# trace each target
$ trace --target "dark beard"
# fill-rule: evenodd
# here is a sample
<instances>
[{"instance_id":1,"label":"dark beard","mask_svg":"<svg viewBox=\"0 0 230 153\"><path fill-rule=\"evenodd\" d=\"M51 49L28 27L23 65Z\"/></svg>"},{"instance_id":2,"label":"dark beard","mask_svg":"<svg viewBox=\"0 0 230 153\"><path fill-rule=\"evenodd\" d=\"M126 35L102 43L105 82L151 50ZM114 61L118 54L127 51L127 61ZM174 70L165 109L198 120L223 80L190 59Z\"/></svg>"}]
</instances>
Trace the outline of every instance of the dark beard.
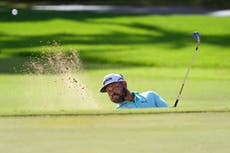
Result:
<instances>
[{"instance_id":1,"label":"dark beard","mask_svg":"<svg viewBox=\"0 0 230 153\"><path fill-rule=\"evenodd\" d=\"M117 103L121 103L125 101L125 98L127 94L128 90L124 87L122 87L122 95L118 95L115 93L114 95L120 96L116 99L111 99L112 102Z\"/></svg>"}]
</instances>

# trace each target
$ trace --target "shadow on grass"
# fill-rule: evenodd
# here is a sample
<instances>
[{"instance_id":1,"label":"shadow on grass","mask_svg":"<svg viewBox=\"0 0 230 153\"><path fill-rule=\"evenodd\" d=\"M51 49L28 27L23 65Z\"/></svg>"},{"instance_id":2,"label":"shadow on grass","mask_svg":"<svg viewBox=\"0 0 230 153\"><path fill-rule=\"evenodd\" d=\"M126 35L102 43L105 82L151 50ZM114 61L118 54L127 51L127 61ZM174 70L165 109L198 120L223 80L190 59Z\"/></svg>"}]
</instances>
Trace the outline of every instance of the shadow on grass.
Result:
<instances>
[{"instance_id":1,"label":"shadow on grass","mask_svg":"<svg viewBox=\"0 0 230 153\"><path fill-rule=\"evenodd\" d=\"M47 20L62 19L77 21L81 21L83 22L91 19L110 18L118 17L119 15L111 13L99 13L85 12L73 11L69 12L53 11L40 11L22 10L18 10L18 12L19 12L17 16L15 16L11 14L11 10L7 10L9 11L2 11L0 18L0 21L3 22L28 22L28 21L32 22L47 21ZM138 14L126 14L121 16L127 16L125 17L134 16L141 16Z\"/></svg>"},{"instance_id":2,"label":"shadow on grass","mask_svg":"<svg viewBox=\"0 0 230 153\"><path fill-rule=\"evenodd\" d=\"M29 59L26 57L0 57L0 74L19 74L23 73L23 64Z\"/></svg>"},{"instance_id":3,"label":"shadow on grass","mask_svg":"<svg viewBox=\"0 0 230 153\"><path fill-rule=\"evenodd\" d=\"M121 27L137 30L142 30L150 32L146 34L128 33L118 28L118 30L105 33L99 34L75 34L65 33L61 30L60 33L47 35L26 36L20 35L9 35L5 33L0 33L0 37L4 38L4 40L1 40L0 45L1 49L16 48L30 48L31 46L35 47L45 45L40 41L45 42L55 40L61 40L65 45L72 44L95 45L99 44L103 45L112 44L112 45L127 44L131 45L134 44L142 44L169 43L174 48L180 48L186 46L187 42L191 42L191 33L184 33L179 31L175 31L154 25L150 25L138 22L126 23L128 24L121 23L117 23L109 21L102 21L103 25L106 24L109 26L113 25L117 25ZM58 19L65 19L92 24L92 26L98 26L102 23L99 21L89 19L101 19L99 18L109 19L123 16L121 17L144 16L139 14L113 14L107 13L73 12L66 12L44 11L40 11L22 10L17 16L13 16L10 12L2 12L2 15L0 15L0 22L4 23L5 22L34 22L35 25L37 21L51 20ZM223 46L230 46L229 41L230 35L217 36L209 35L202 35L202 43ZM154 32L160 33L159 35L155 35ZM25 31L26 34L26 28Z\"/></svg>"},{"instance_id":4,"label":"shadow on grass","mask_svg":"<svg viewBox=\"0 0 230 153\"><path fill-rule=\"evenodd\" d=\"M21 71L14 71L13 67L21 65L28 56L33 56L35 51L30 50L36 47L40 48L46 45L44 42L59 40L65 45L74 45L93 46L94 50L81 50L81 58L88 69L93 68L109 68L121 66L154 66L154 63L149 64L144 63L127 61L128 62L123 61L118 63L113 61L109 61L104 58L103 57L105 53L111 52L111 49L98 51L97 48L98 45L102 46L109 45L113 46L120 45L126 46L139 45L143 46L147 45L162 44L167 44L168 49L179 49L186 46L192 42L191 33L188 33L170 30L155 25L151 25L138 22L126 23L117 23L103 22L103 24L113 25L117 25L124 28L129 28L135 30L143 30L147 32L143 34L135 33L128 33L118 28L115 30L109 32L98 34L75 34L65 33L62 31L56 34L42 35L30 36L32 35L11 35L4 33L0 33L0 38L4 38L0 42L0 54L12 56L7 58L1 57L0 60L0 73L18 73ZM97 22L89 20L91 19L109 18L139 16L134 14L119 15L115 14L99 13L73 12L60 12L38 11L32 11L26 10L21 12L16 16L14 16L9 13L4 12L5 15L0 16L0 22L26 22L28 21L36 23L37 21L50 20L60 18L89 23L93 26L101 25L98 20ZM230 35L215 36L211 35L202 35L202 43L215 45L229 47ZM118 52L123 52L115 47L114 51L120 56ZM97 56L91 56L96 53L97 51ZM37 55L42 50L38 50Z\"/></svg>"},{"instance_id":5,"label":"shadow on grass","mask_svg":"<svg viewBox=\"0 0 230 153\"><path fill-rule=\"evenodd\" d=\"M192 41L191 34L189 34L177 31L167 30L163 29L163 28L152 25L148 25L137 23L126 25L122 25L132 28L136 30L144 30L150 32L146 34L128 34L123 31L112 31L111 33L99 34L74 34L62 33L46 35L32 36L10 35L4 33L0 33L0 37L5 38L0 43L1 50L6 49L12 49L16 48L18 49L22 48L39 47L44 46L44 42L56 40L60 40L66 45L72 44L75 45L129 45L138 44L142 45L151 44L165 44L163 43L169 44L173 48L182 48L188 45ZM215 36L211 35L202 35L202 44L209 44L229 47L230 45L228 40L230 40L230 35ZM160 33L158 36L152 33L154 32Z\"/></svg>"},{"instance_id":6,"label":"shadow on grass","mask_svg":"<svg viewBox=\"0 0 230 153\"><path fill-rule=\"evenodd\" d=\"M20 56L1 57L0 58L0 74L20 74L31 73L29 72L27 67L25 67L25 63L27 63L30 58L30 57L34 56L34 54L28 53L28 55L25 51L25 53L20 54ZM82 67L83 71L85 69L112 69L110 68L116 69L132 67L145 66L147 66L141 63L123 62L116 63L114 62L112 63L106 60L100 59L92 59L87 57L82 59ZM36 54L36 56L39 56L39 54ZM21 56L22 54L24 55L22 56ZM32 56L30 56L31 54Z\"/></svg>"}]
</instances>

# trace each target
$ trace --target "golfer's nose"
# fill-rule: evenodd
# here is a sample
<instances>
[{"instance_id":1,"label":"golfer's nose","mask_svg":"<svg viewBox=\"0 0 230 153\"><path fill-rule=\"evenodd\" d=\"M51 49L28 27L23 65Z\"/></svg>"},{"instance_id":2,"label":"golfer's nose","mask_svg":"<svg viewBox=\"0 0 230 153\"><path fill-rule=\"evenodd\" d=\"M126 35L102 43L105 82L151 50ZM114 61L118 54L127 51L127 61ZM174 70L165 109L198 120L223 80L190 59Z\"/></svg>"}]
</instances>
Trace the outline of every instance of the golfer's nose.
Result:
<instances>
[{"instance_id":1,"label":"golfer's nose","mask_svg":"<svg viewBox=\"0 0 230 153\"><path fill-rule=\"evenodd\" d=\"M110 91L108 92L107 92L110 97L115 93L111 91Z\"/></svg>"}]
</instances>

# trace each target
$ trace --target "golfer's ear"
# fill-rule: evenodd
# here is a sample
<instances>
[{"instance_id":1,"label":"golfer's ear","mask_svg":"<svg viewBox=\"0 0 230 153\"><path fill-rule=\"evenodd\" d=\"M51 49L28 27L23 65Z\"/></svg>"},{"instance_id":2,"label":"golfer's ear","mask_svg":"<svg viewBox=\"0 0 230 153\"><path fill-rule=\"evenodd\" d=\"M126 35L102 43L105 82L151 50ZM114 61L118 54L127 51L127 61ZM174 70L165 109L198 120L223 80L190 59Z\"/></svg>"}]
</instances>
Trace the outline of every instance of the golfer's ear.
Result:
<instances>
[{"instance_id":1,"label":"golfer's ear","mask_svg":"<svg viewBox=\"0 0 230 153\"><path fill-rule=\"evenodd\" d=\"M124 81L122 82L125 87L127 88L127 83L128 82Z\"/></svg>"}]
</instances>

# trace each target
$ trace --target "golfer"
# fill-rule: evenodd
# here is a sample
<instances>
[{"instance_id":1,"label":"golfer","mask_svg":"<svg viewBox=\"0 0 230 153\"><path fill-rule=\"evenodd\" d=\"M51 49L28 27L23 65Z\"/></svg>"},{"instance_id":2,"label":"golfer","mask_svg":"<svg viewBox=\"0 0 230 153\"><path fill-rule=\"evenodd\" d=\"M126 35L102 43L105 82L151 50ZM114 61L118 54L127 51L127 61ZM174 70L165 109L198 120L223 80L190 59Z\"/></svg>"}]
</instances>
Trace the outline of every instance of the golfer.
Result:
<instances>
[{"instance_id":1,"label":"golfer","mask_svg":"<svg viewBox=\"0 0 230 153\"><path fill-rule=\"evenodd\" d=\"M168 105L165 100L164 100L156 93L152 91L143 92L143 93L134 92L130 92L127 87L127 83L122 75L112 73L105 76L103 82L103 86L100 90L101 93L107 92L109 97L111 100L113 102L118 104L117 107L118 109L125 108L153 108L164 107L168 107Z\"/></svg>"}]
</instances>

